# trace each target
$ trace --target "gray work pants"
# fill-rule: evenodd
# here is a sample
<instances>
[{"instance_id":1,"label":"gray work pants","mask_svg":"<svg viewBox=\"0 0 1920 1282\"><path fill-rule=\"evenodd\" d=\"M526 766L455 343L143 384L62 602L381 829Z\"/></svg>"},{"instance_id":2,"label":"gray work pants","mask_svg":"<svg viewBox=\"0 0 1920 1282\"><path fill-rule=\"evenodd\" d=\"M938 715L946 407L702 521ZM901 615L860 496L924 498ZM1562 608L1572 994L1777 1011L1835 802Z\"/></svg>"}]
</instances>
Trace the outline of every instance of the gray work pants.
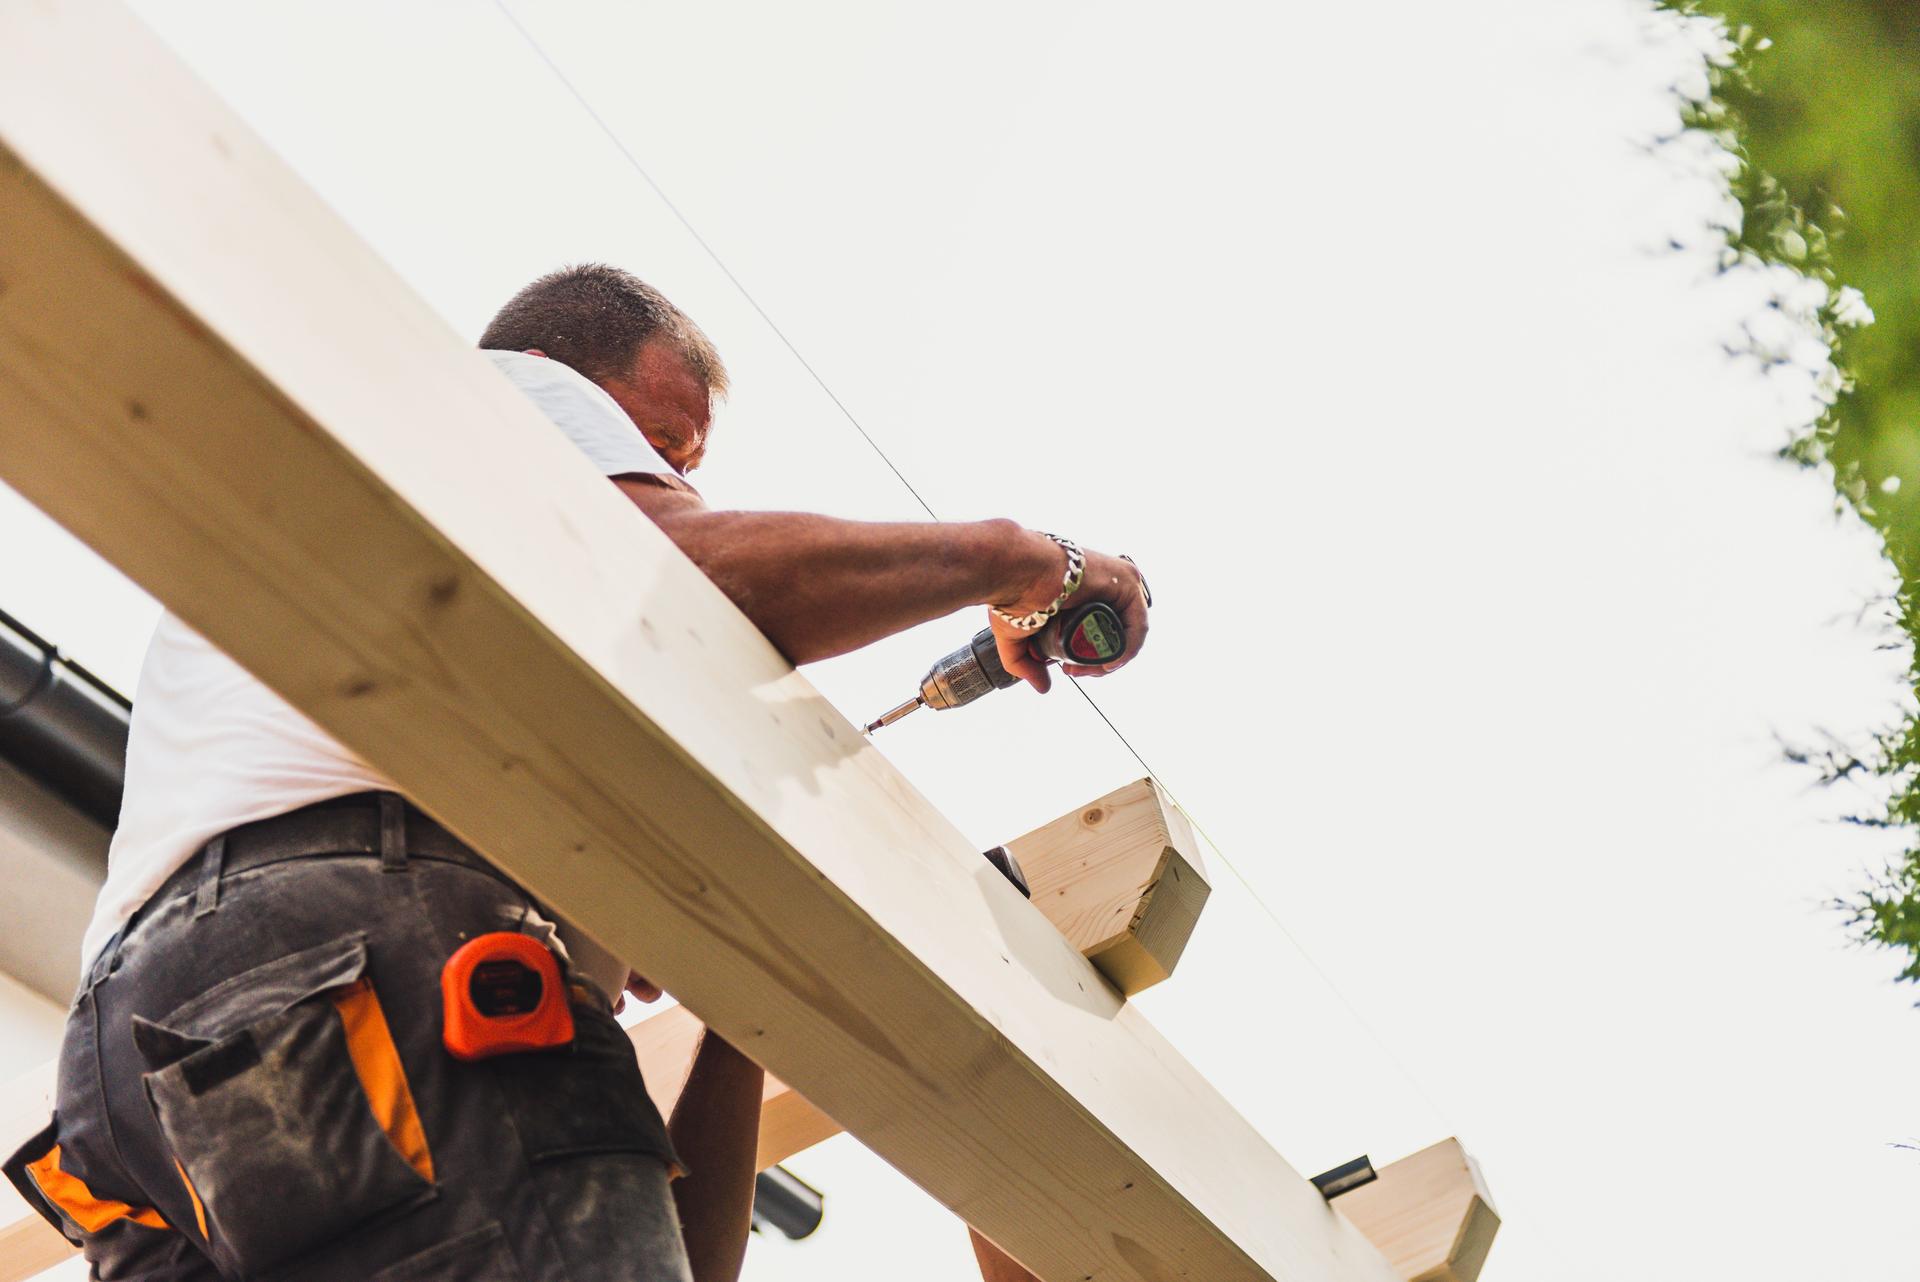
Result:
<instances>
[{"instance_id":1,"label":"gray work pants","mask_svg":"<svg viewBox=\"0 0 1920 1282\"><path fill-rule=\"evenodd\" d=\"M576 976L570 980L576 1035L571 1046L462 1063L441 1046L440 968L462 941L490 931L524 929L534 906L526 895L418 812L372 794L303 811L307 833L339 831L340 812L361 809L353 853L308 851L273 838L275 819L231 833L233 861L219 839L172 878L93 964L68 1016L53 1124L7 1163L7 1173L30 1201L84 1249L98 1278L175 1282L264 1278L282 1282L686 1282L689 1274L668 1187L674 1152L604 993Z\"/></svg>"}]
</instances>

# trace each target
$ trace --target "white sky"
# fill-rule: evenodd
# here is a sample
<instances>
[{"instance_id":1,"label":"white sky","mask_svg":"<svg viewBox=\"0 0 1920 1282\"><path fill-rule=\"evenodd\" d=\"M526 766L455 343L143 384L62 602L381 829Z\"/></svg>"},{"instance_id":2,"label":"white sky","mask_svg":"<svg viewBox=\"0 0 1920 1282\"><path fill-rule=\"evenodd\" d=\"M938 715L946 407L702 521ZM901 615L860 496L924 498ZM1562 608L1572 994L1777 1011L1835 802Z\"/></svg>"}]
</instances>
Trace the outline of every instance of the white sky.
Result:
<instances>
[{"instance_id":1,"label":"white sky","mask_svg":"<svg viewBox=\"0 0 1920 1282\"><path fill-rule=\"evenodd\" d=\"M1008 514L1141 559L1160 599L1148 655L1094 694L1374 1030L1365 1029L1215 857L1215 898L1179 975L1142 1005L1305 1174L1365 1151L1384 1162L1456 1131L1481 1160L1506 1220L1485 1279L1908 1279L1920 1252L1912 1082L1920 1022L1887 957L1850 949L1824 899L1855 887L1888 840L1831 822L1843 804L1779 762L1771 733L1883 725L1903 704L1901 655L1853 618L1889 578L1858 523L1833 518L1830 482L1770 459L1799 403L1721 352L1761 290L1655 248L1716 203L1711 184L1633 144L1673 116L1663 88L1695 64L1680 44L1647 44L1632 0L1299 6L1193 5L680 5L520 0L520 17L942 517ZM135 7L465 334L528 277L566 260L613 260L660 284L719 341L738 386L699 480L714 503L912 519L919 509L717 269L489 3L140 3ZM1076 695L1018 692L951 716L918 715L878 742L983 847L1142 773ZM844 1139L790 1164L829 1193L828 1227L808 1243L755 1245L749 1278L975 1277L951 1218ZM0 602L129 689L154 607L6 494ZM850 718L875 715L974 624L952 619L813 671Z\"/></svg>"}]
</instances>

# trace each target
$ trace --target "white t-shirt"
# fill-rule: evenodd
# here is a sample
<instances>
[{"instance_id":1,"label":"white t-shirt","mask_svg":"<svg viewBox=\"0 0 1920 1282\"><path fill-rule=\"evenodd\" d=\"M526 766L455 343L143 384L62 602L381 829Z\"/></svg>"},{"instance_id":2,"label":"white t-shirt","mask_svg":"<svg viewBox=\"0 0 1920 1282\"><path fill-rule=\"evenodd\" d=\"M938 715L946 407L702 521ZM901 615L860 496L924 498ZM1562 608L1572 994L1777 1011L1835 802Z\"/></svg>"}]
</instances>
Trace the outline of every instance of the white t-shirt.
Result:
<instances>
[{"instance_id":1,"label":"white t-shirt","mask_svg":"<svg viewBox=\"0 0 1920 1282\"><path fill-rule=\"evenodd\" d=\"M163 615L144 660L136 689L121 812L109 851L109 871L82 945L84 968L134 912L210 838L235 826L357 791L392 790L396 786L174 616ZM493 351L486 354L606 476L673 472L607 392L564 364L522 353ZM626 968L577 931L563 931L577 963L616 996Z\"/></svg>"}]
</instances>

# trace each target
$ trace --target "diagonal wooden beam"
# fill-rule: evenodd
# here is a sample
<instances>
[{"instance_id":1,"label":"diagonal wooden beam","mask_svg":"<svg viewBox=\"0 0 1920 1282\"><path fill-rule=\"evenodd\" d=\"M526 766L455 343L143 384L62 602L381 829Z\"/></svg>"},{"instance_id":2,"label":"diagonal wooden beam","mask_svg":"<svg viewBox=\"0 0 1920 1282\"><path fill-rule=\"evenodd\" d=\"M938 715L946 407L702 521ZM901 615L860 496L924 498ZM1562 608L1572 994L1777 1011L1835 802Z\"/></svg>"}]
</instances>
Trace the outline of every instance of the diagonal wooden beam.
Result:
<instances>
[{"instance_id":1,"label":"diagonal wooden beam","mask_svg":"<svg viewBox=\"0 0 1920 1282\"><path fill-rule=\"evenodd\" d=\"M1269 1278L1391 1282L1389 1266L876 752L631 505L624 502L134 19L112 0L0 7L0 474L506 868L671 990L922 1186L1049 1279Z\"/></svg>"},{"instance_id":2,"label":"diagonal wooden beam","mask_svg":"<svg viewBox=\"0 0 1920 1282\"><path fill-rule=\"evenodd\" d=\"M1157 783L1148 778L1128 784L1008 844L1032 883L1033 903L1071 945L1128 995L1169 976L1209 894L1188 823ZM690 1071L704 1026L682 1005L640 1020L628 1029L650 1093L663 1115L670 1115ZM841 1132L836 1122L777 1077L766 1075L756 1165L761 1171Z\"/></svg>"},{"instance_id":3,"label":"diagonal wooden beam","mask_svg":"<svg viewBox=\"0 0 1920 1282\"><path fill-rule=\"evenodd\" d=\"M1122 787L1010 843L1036 881L1035 906L1075 948L1096 965L1126 957L1127 971L1102 969L1110 980L1123 973L1141 982L1165 976L1193 928L1206 895L1190 833L1177 809L1151 779ZM670 1115L690 1071L704 1026L685 1006L674 1006L638 1021L627 1030L650 1093L663 1115ZM756 1168L763 1170L842 1132L840 1125L771 1073L764 1085ZM8 1188L0 1187L0 1282L20 1282L70 1254L71 1246ZM50 1110L55 1065L51 1062L9 1086L0 1103L0 1152L10 1151L45 1123ZM1157 893L1173 861L1188 871L1188 885L1172 896ZM1139 957L1153 957L1151 967L1138 967Z\"/></svg>"}]
</instances>

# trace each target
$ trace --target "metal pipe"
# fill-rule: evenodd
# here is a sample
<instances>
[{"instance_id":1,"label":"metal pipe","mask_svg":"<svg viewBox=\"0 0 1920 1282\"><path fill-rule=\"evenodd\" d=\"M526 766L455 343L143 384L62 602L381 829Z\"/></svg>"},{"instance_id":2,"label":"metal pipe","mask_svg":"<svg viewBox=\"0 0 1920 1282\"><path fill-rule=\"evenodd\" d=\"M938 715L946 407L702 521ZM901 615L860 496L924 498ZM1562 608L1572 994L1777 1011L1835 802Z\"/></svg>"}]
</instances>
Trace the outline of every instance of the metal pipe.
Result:
<instances>
[{"instance_id":1,"label":"metal pipe","mask_svg":"<svg viewBox=\"0 0 1920 1282\"><path fill-rule=\"evenodd\" d=\"M771 1227L790 1239L798 1240L807 1237L818 1228L824 1217L824 1195L781 1166L776 1165L757 1175L752 1210L752 1227L763 1232Z\"/></svg>"},{"instance_id":2,"label":"metal pipe","mask_svg":"<svg viewBox=\"0 0 1920 1282\"><path fill-rule=\"evenodd\" d=\"M0 610L0 757L108 830L116 826L123 789L131 707L127 700L9 615Z\"/></svg>"}]
</instances>

